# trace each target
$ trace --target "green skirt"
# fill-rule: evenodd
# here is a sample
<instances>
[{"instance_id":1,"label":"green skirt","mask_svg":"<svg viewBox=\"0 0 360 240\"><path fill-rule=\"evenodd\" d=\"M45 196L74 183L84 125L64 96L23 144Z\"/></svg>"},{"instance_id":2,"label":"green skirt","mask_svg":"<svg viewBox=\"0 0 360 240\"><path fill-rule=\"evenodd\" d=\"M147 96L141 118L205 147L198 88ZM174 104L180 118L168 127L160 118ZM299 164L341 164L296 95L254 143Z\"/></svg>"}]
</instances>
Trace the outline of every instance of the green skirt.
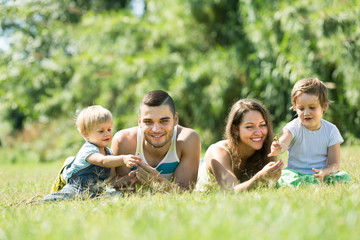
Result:
<instances>
[{"instance_id":1,"label":"green skirt","mask_svg":"<svg viewBox=\"0 0 360 240\"><path fill-rule=\"evenodd\" d=\"M280 178L277 183L277 186L283 187L284 186L300 187L305 185L309 185L320 184L320 181L315 177L311 174L304 174L299 172L295 170L286 169L282 169L282 174ZM348 183L352 180L350 176L347 172L343 171L335 171L337 172L332 173L324 179L324 183L328 184L343 183Z\"/></svg>"}]
</instances>

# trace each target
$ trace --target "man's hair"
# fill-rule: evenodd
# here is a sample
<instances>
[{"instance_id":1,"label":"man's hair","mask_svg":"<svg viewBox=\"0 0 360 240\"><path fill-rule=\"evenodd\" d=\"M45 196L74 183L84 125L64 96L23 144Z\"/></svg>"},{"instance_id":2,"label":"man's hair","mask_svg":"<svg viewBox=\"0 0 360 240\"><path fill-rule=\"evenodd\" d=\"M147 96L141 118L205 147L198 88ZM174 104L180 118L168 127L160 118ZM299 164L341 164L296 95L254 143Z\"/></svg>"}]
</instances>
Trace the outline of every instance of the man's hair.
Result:
<instances>
[{"instance_id":1,"label":"man's hair","mask_svg":"<svg viewBox=\"0 0 360 240\"><path fill-rule=\"evenodd\" d=\"M76 125L81 134L84 131L88 133L91 132L94 126L100 123L106 122L110 120L112 120L112 115L110 111L106 109L99 105L94 105L86 108L82 110L81 111L78 115L76 119Z\"/></svg>"},{"instance_id":2,"label":"man's hair","mask_svg":"<svg viewBox=\"0 0 360 240\"><path fill-rule=\"evenodd\" d=\"M305 93L314 95L318 97L320 104L323 109L326 109L328 105L330 102L328 98L328 90L324 83L317 78L306 78L300 80L296 82L292 90L291 95L292 109L296 111L296 99L301 93Z\"/></svg>"},{"instance_id":3,"label":"man's hair","mask_svg":"<svg viewBox=\"0 0 360 240\"><path fill-rule=\"evenodd\" d=\"M144 96L141 101L140 106L140 108L144 105L152 107L167 105L169 106L171 111L174 116L176 112L176 111L174 102L167 92L160 90L153 90L155 91L151 91L144 95Z\"/></svg>"}]
</instances>

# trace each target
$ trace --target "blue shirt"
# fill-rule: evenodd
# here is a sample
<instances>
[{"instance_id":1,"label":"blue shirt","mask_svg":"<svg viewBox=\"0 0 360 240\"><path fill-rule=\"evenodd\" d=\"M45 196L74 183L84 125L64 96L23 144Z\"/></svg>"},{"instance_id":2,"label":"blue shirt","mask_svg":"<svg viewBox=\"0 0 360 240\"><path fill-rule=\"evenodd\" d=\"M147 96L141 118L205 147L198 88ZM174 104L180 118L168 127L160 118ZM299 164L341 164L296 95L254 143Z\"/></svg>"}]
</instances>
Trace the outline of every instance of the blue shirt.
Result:
<instances>
[{"instance_id":1,"label":"blue shirt","mask_svg":"<svg viewBox=\"0 0 360 240\"><path fill-rule=\"evenodd\" d=\"M92 175L97 178L102 178L100 179L106 178L109 174L110 169L98 166L96 166L88 162L87 163L87 159L91 154L96 153L100 153L100 151L97 146L87 141L83 145L77 154L74 161L68 166L70 167L65 168L63 174L64 179L68 182L68 180L72 178L75 175L81 175L88 178ZM107 148L105 148L105 152L109 155L113 155L111 149ZM84 172L85 168L86 169L91 170L89 171ZM81 174L80 173L81 170Z\"/></svg>"}]
</instances>

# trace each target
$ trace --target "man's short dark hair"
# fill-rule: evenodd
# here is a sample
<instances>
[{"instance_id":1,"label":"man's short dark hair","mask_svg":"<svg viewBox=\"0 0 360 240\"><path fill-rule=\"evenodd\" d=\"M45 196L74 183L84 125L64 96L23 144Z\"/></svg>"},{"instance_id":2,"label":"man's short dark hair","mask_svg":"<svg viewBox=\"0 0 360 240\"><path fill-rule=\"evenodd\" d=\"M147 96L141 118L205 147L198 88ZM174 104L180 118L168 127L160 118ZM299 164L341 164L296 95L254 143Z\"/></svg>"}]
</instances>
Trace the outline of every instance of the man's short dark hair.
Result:
<instances>
[{"instance_id":1,"label":"man's short dark hair","mask_svg":"<svg viewBox=\"0 0 360 240\"><path fill-rule=\"evenodd\" d=\"M144 95L144 96L141 101L140 106L144 105L152 107L160 106L164 105L168 105L170 108L170 109L174 116L176 112L175 107L175 105L173 99L171 98L167 92L160 90L153 90Z\"/></svg>"}]
</instances>

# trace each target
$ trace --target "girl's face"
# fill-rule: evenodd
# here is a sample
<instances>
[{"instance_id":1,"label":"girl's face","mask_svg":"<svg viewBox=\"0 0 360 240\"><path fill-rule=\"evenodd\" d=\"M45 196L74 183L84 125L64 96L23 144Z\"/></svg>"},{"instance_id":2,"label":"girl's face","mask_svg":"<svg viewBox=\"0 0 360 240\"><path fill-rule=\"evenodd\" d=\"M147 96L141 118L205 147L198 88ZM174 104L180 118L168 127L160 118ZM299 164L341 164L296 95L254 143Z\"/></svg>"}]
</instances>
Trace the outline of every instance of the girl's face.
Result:
<instances>
[{"instance_id":1,"label":"girl's face","mask_svg":"<svg viewBox=\"0 0 360 240\"><path fill-rule=\"evenodd\" d=\"M240 144L241 146L249 149L249 148L253 151L260 150L263 146L263 144L268 134L268 126L261 113L257 111L252 110L250 111L244 115L243 119L239 126Z\"/></svg>"},{"instance_id":2,"label":"girl's face","mask_svg":"<svg viewBox=\"0 0 360 240\"><path fill-rule=\"evenodd\" d=\"M302 93L301 94L297 96L295 100L296 106L296 111L301 121L302 125L308 129L313 131L318 130L321 126L321 120L323 115L324 109L322 108L318 97L312 94Z\"/></svg>"},{"instance_id":3,"label":"girl's face","mask_svg":"<svg viewBox=\"0 0 360 240\"><path fill-rule=\"evenodd\" d=\"M99 148L103 148L107 147L110 143L112 138L113 122L114 121L110 120L109 121L101 123L95 125L89 133L85 133L85 139L90 142L97 146Z\"/></svg>"}]
</instances>

